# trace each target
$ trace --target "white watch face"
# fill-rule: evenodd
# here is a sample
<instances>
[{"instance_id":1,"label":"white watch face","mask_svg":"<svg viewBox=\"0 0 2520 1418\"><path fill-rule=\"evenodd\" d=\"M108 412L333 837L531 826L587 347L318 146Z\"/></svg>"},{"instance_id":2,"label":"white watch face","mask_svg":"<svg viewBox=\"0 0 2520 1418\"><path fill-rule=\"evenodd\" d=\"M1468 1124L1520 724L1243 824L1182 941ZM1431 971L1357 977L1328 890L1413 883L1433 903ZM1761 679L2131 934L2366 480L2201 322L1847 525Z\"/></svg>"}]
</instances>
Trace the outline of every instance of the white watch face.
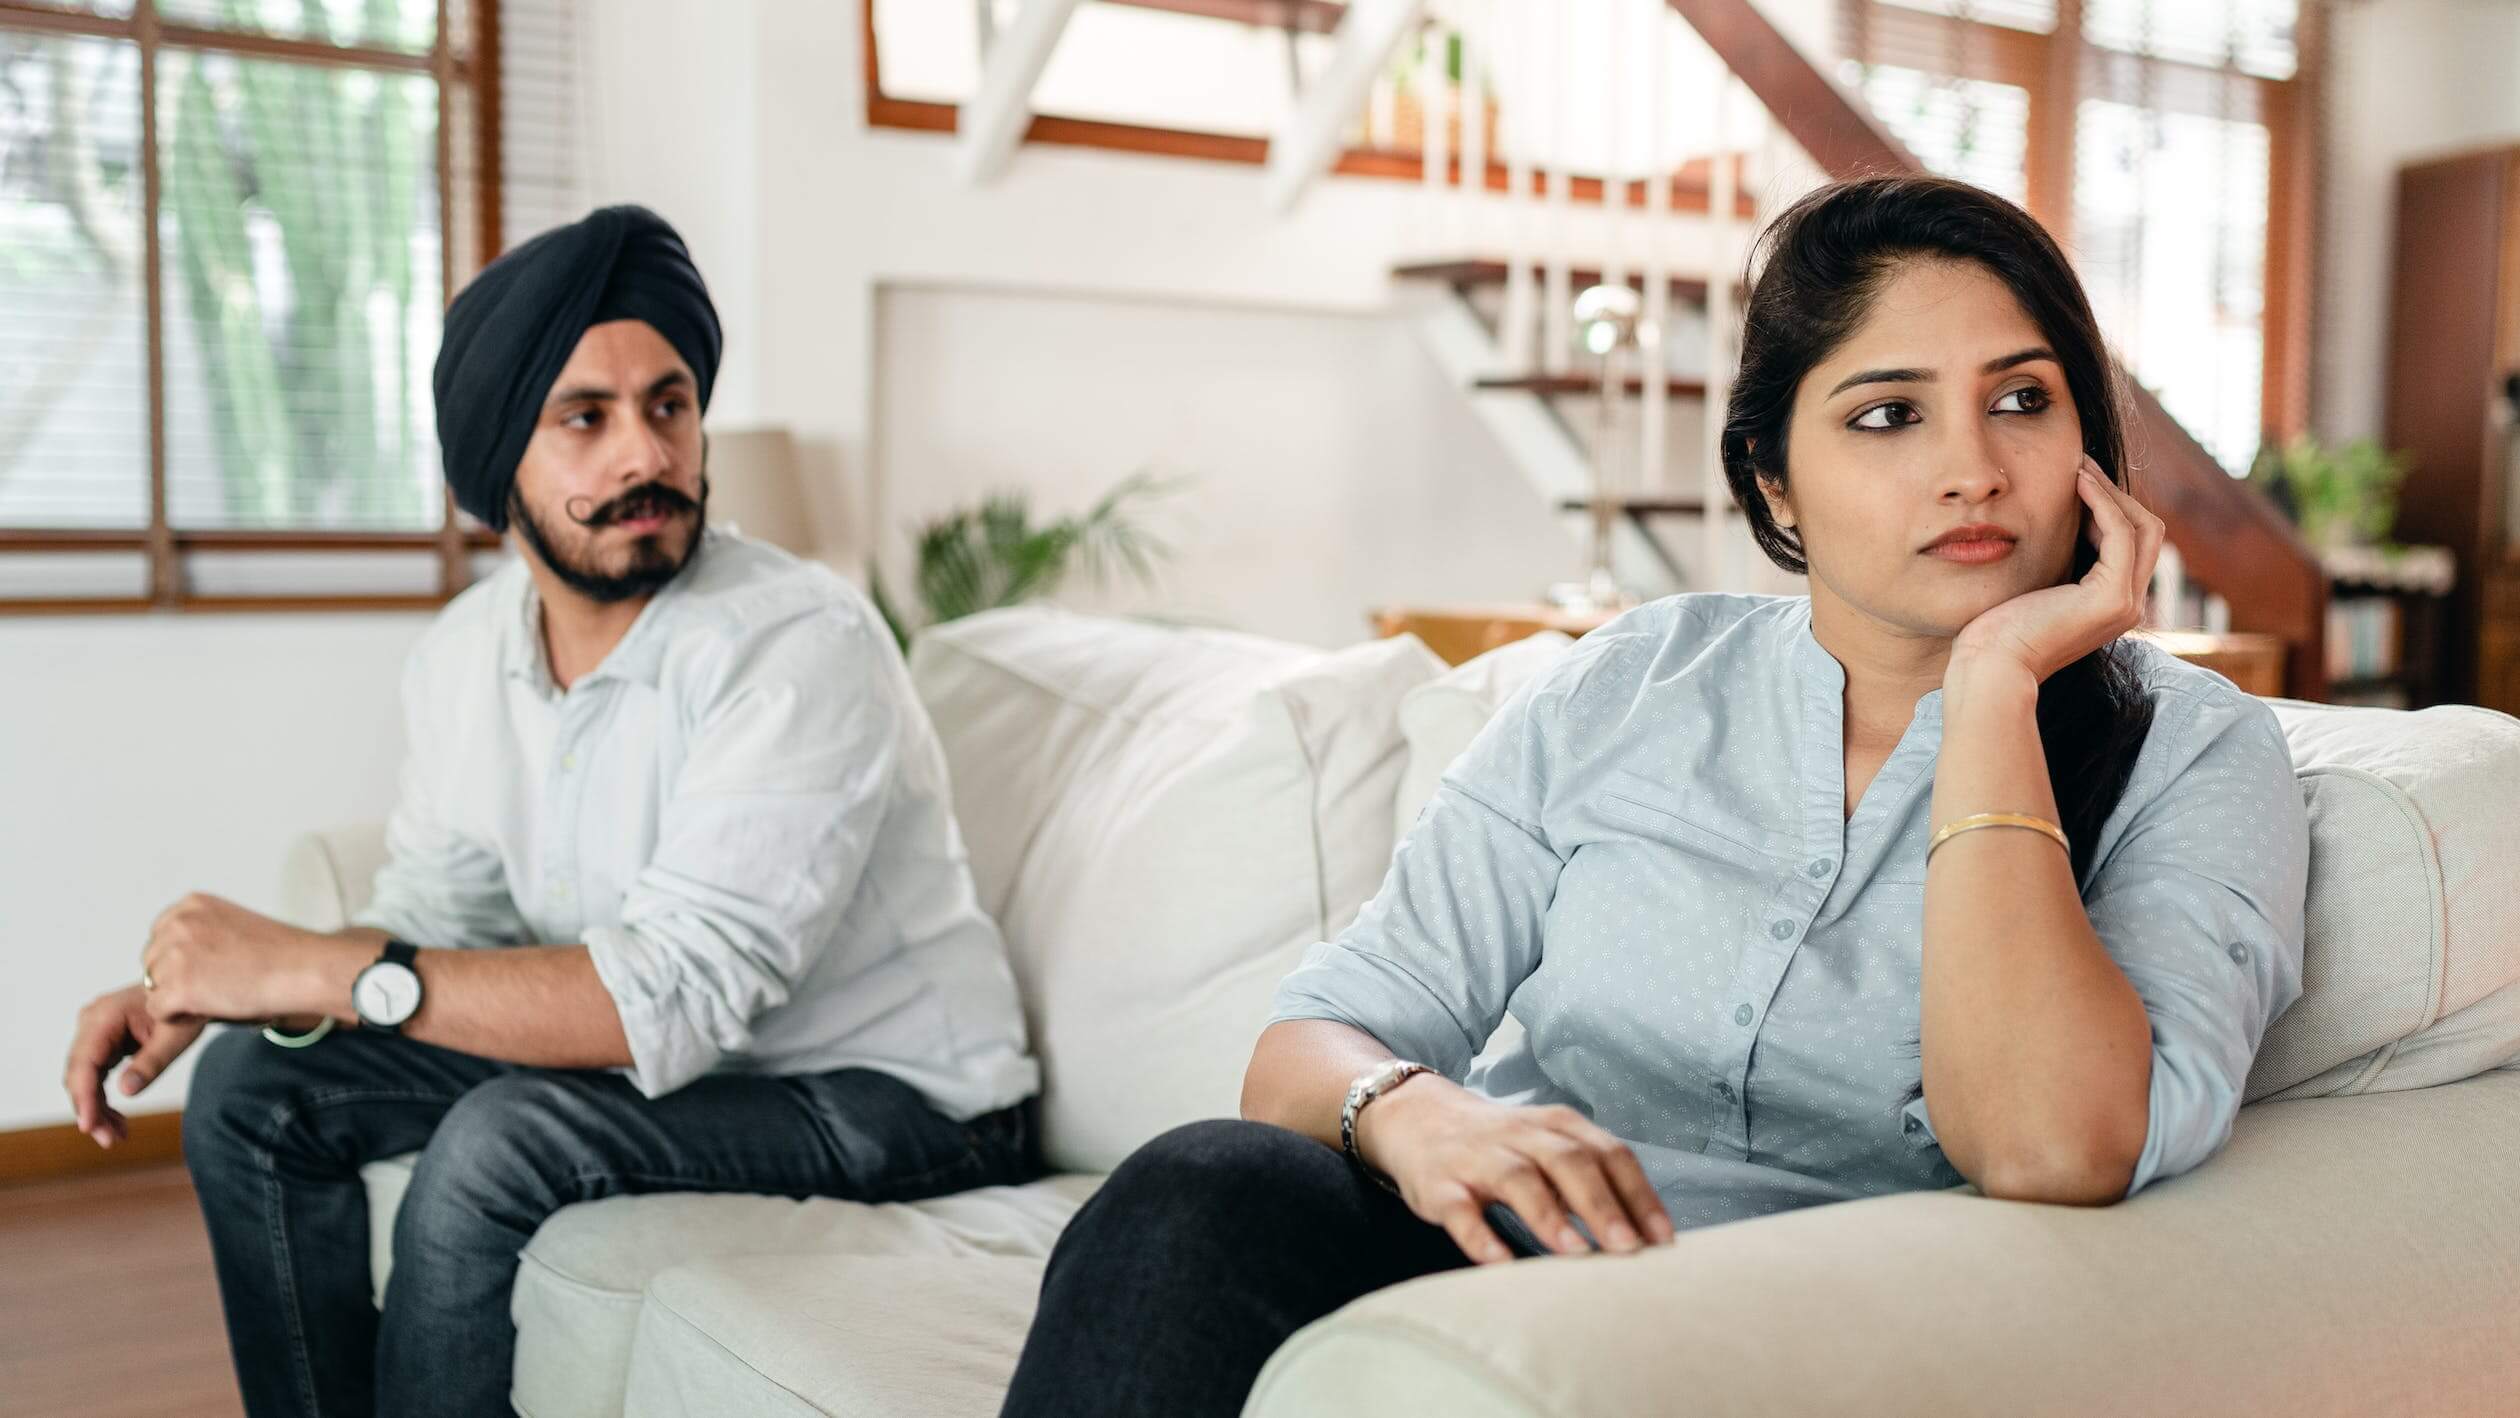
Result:
<instances>
[{"instance_id":1,"label":"white watch face","mask_svg":"<svg viewBox=\"0 0 2520 1418\"><path fill-rule=\"evenodd\" d=\"M354 980L353 1007L364 1022L378 1025L401 1026L415 1013L421 999L421 985L415 972L400 963L387 961L371 964Z\"/></svg>"}]
</instances>

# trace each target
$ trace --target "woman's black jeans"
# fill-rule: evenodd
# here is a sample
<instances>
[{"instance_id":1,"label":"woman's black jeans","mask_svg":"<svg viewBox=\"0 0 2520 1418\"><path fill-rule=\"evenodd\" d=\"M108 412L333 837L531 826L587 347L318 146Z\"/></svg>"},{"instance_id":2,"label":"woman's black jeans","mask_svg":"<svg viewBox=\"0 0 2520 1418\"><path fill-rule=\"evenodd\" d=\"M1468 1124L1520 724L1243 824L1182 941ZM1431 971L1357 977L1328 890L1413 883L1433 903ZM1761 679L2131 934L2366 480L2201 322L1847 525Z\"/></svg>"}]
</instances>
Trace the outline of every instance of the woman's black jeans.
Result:
<instances>
[{"instance_id":1,"label":"woman's black jeans","mask_svg":"<svg viewBox=\"0 0 2520 1418\"><path fill-rule=\"evenodd\" d=\"M1039 1307L1002 1412L1008 1418L1237 1415L1265 1361L1293 1332L1375 1289L1471 1264L1444 1230L1418 1219L1400 1199L1356 1172L1343 1155L1302 1134L1258 1122L1214 1120L1177 1127L1131 1154L1066 1228L1048 1263ZM1496 1207L1490 1216L1510 1227L1512 1215Z\"/></svg>"}]
</instances>

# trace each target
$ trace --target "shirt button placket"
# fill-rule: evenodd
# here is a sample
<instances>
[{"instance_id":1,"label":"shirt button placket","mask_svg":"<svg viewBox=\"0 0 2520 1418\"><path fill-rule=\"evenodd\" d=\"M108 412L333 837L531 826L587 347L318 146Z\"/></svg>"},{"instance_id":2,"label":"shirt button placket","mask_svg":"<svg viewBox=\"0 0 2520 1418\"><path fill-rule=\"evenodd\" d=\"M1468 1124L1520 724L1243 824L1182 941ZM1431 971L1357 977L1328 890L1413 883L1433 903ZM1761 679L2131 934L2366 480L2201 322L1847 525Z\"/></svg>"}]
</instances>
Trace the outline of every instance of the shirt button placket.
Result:
<instances>
[{"instance_id":1,"label":"shirt button placket","mask_svg":"<svg viewBox=\"0 0 2520 1418\"><path fill-rule=\"evenodd\" d=\"M592 700L581 692L564 700L559 744L558 773L555 785L555 810L550 817L556 831L546 858L550 863L548 881L552 900L574 921L573 887L578 848L575 822L581 794L577 776L580 755L576 750Z\"/></svg>"}]
</instances>

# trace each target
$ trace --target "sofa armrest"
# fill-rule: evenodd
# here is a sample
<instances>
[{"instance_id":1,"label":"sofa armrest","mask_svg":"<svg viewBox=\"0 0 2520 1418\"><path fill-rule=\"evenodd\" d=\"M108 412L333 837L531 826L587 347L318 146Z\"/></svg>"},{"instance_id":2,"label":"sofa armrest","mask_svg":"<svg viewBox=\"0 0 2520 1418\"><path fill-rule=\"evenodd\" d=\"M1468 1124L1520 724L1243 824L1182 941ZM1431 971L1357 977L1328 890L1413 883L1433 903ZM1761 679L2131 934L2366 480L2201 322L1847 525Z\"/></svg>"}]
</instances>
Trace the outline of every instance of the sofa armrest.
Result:
<instances>
[{"instance_id":1,"label":"sofa armrest","mask_svg":"<svg viewBox=\"0 0 2520 1418\"><path fill-rule=\"evenodd\" d=\"M386 860L385 829L381 822L370 822L304 833L292 842L281 866L278 917L302 928L317 931L341 930L370 900L376 875Z\"/></svg>"},{"instance_id":2,"label":"sofa armrest","mask_svg":"<svg viewBox=\"0 0 2520 1418\"><path fill-rule=\"evenodd\" d=\"M2508 1411L2520 1373L2520 1069L2423 1090L2256 1105L2241 1111L2228 1147L2205 1165L2110 1208L2045 1207L1950 1192L1903 1193L1706 1228L1650 1255L1530 1260L1429 1278L1376 1293L1297 1334L1272 1360L1256 1385L1246 1418L1354 1411L1390 1418L1608 1418L1643 1413L2010 1415L2479 1413Z\"/></svg>"}]
</instances>

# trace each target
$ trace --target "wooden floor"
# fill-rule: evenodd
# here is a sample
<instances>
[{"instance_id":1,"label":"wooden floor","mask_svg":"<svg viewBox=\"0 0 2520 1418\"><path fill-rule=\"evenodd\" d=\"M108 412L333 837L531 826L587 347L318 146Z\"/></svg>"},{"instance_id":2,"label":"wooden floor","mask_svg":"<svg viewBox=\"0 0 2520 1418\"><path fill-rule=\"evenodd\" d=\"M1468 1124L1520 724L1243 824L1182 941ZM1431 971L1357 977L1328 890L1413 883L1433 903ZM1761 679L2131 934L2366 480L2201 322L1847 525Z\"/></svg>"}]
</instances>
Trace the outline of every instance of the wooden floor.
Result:
<instances>
[{"instance_id":1,"label":"wooden floor","mask_svg":"<svg viewBox=\"0 0 2520 1418\"><path fill-rule=\"evenodd\" d=\"M171 1166L0 1187L0 1415L17 1418L162 1418L168 1415L242 1415L227 1353L206 1234L182 1167Z\"/></svg>"}]
</instances>

